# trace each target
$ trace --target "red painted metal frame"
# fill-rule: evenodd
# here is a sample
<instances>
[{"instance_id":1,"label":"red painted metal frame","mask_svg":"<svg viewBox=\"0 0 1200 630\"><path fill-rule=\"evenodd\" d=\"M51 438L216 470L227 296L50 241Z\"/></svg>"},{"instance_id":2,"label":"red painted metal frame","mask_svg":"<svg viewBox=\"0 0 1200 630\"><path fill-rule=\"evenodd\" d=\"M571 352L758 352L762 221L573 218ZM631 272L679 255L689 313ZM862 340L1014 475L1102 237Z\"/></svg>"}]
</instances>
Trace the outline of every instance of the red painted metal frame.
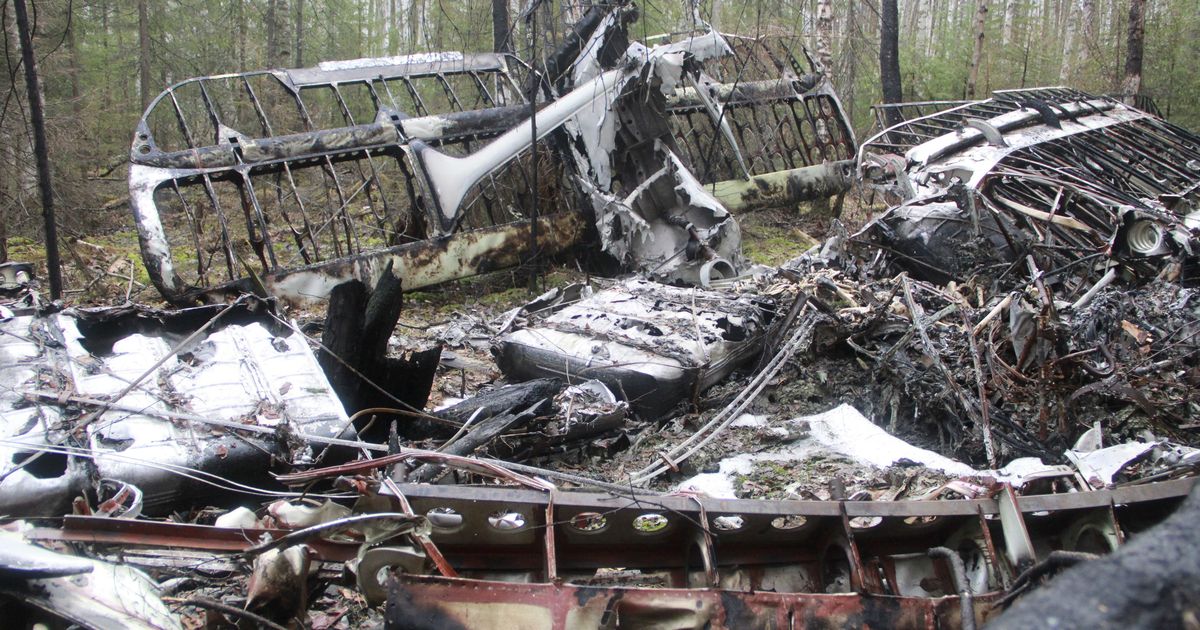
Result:
<instances>
[{"instance_id":1,"label":"red painted metal frame","mask_svg":"<svg viewBox=\"0 0 1200 630\"><path fill-rule=\"evenodd\" d=\"M645 627L653 622L656 627L685 627L723 629L820 627L825 628L960 628L959 598L955 597L930 598L870 596L855 594L811 594L733 591L717 589L664 589L584 586L558 583L521 584L502 582L431 577L403 576L392 580L385 615L387 628L552 628L556 629ZM976 621L985 622L996 597L986 594L976 599Z\"/></svg>"}]
</instances>

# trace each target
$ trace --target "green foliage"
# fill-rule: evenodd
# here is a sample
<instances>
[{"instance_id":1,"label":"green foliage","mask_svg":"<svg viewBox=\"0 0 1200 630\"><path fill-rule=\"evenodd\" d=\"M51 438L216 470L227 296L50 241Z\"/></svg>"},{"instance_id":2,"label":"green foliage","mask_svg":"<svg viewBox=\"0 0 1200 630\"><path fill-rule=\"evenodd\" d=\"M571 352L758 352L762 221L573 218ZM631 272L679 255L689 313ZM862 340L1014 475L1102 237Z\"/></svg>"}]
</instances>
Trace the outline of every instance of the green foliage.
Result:
<instances>
[{"instance_id":1,"label":"green foliage","mask_svg":"<svg viewBox=\"0 0 1200 630\"><path fill-rule=\"evenodd\" d=\"M271 67L311 65L328 60L440 50L485 51L492 49L491 0L37 0L35 40L48 110L48 127L63 236L96 242L104 235L131 235L124 170L134 127L142 112L139 65L148 65L150 95L189 77ZM1086 0L990 0L978 90L980 97L995 89L1059 84L1064 58L1076 60L1069 73L1069 84L1101 94L1118 90L1124 70L1129 0L1092 0L1094 28L1084 30L1079 12ZM963 99L972 53L975 3L964 0L900 0L901 66L905 97L914 100ZM1173 121L1188 127L1200 124L1200 19L1194 0L1157 0L1147 3L1144 89ZM0 219L6 227L12 256L31 256L41 230L39 210L15 38L7 38L9 96L0 118ZM872 124L870 106L880 99L878 2L834 0L831 74L861 139ZM796 52L814 48L817 0L699 0L698 14L727 33L783 35ZM540 59L562 40L570 23L589 5L576 0L541 3L537 37L530 36L531 22L522 13L528 2L510 2L517 56ZM691 4L676 0L640 1L640 19L631 29L631 39L647 41L659 33L676 38L697 26ZM150 57L140 57L138 5L145 3ZM1074 50L1066 50L1065 36L1073 23L1078 29ZM12 6L4 3L5 24L12 24ZM271 6L275 6L274 30L267 24Z\"/></svg>"}]
</instances>

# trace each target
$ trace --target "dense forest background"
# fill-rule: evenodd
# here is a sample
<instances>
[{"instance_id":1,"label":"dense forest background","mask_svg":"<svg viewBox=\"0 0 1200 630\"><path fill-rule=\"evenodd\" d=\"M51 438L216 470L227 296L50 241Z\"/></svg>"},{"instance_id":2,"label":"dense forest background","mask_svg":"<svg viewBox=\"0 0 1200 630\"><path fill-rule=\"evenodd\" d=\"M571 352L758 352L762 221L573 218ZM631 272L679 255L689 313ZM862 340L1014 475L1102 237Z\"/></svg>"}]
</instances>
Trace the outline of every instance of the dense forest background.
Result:
<instances>
[{"instance_id":1,"label":"dense forest background","mask_svg":"<svg viewBox=\"0 0 1200 630\"><path fill-rule=\"evenodd\" d=\"M274 67L304 67L328 60L440 50L493 51L494 9L512 26L504 47L524 58L549 51L588 5L567 0L546 0L532 14L528 0L235 0L37 0L29 4L37 58L44 88L48 142L64 259L103 275L120 275L118 265L98 266L87 258L111 233L132 233L126 203L125 169L132 131L145 105L167 85L193 76ZM862 137L872 123L870 106L881 100L880 61L881 9L898 4L899 57L903 100L983 98L993 89L1064 84L1099 93L1123 93L1130 7L1145 5L1145 56L1141 93L1153 97L1165 115L1182 126L1200 127L1200 2L1188 0L700 0L697 14L727 33L785 35L827 61L836 86ZM38 248L42 232L32 133L12 0L3 0L2 18L7 74L0 120L0 260L28 256ZM681 0L642 0L632 36L647 42L653 35L685 32L695 26L696 12Z\"/></svg>"}]
</instances>

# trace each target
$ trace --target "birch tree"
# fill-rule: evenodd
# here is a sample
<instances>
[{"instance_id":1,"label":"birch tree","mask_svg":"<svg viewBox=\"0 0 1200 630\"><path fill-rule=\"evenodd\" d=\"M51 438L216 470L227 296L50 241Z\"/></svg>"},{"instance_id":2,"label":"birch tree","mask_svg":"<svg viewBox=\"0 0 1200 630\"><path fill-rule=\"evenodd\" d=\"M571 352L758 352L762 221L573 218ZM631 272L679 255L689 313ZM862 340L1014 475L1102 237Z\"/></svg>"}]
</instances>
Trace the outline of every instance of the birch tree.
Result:
<instances>
[{"instance_id":1,"label":"birch tree","mask_svg":"<svg viewBox=\"0 0 1200 630\"><path fill-rule=\"evenodd\" d=\"M977 0L974 34L974 46L966 90L967 99L974 99L976 95L976 90L984 46L986 19L988 11L987 0Z\"/></svg>"}]
</instances>

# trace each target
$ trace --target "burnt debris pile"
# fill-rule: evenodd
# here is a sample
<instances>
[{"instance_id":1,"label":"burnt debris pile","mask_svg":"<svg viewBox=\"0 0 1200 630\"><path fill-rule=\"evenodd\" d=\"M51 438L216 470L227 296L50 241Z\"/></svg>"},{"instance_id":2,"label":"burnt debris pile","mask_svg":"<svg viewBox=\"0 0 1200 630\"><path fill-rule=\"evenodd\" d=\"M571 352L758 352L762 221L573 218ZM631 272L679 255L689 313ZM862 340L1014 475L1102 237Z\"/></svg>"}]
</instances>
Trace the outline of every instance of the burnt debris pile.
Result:
<instances>
[{"instance_id":1,"label":"burnt debris pile","mask_svg":"<svg viewBox=\"0 0 1200 630\"><path fill-rule=\"evenodd\" d=\"M1180 543L1179 517L1155 530L1191 491L1200 457L1197 266L1200 243L1200 136L1116 100L1061 88L998 92L983 101L881 106L879 131L859 147L829 79L789 38L732 36L699 23L696 32L636 42L634 5L593 4L558 49L533 66L506 54L431 53L190 79L165 90L140 119L131 148L130 199L150 280L173 307L67 307L42 301L29 265L0 265L0 606L29 627L526 627L530 628L879 626L976 628L1065 566L1094 562L1106 571ZM850 194L881 212L853 230L835 221L826 241L775 268L751 263L740 219L766 208L795 220L814 202ZM547 288L421 314L430 292L473 276L567 262ZM1159 623L1195 621L1187 586L1154 611ZM1048 604L1041 595L1017 605L1016 615Z\"/></svg>"}]
</instances>

